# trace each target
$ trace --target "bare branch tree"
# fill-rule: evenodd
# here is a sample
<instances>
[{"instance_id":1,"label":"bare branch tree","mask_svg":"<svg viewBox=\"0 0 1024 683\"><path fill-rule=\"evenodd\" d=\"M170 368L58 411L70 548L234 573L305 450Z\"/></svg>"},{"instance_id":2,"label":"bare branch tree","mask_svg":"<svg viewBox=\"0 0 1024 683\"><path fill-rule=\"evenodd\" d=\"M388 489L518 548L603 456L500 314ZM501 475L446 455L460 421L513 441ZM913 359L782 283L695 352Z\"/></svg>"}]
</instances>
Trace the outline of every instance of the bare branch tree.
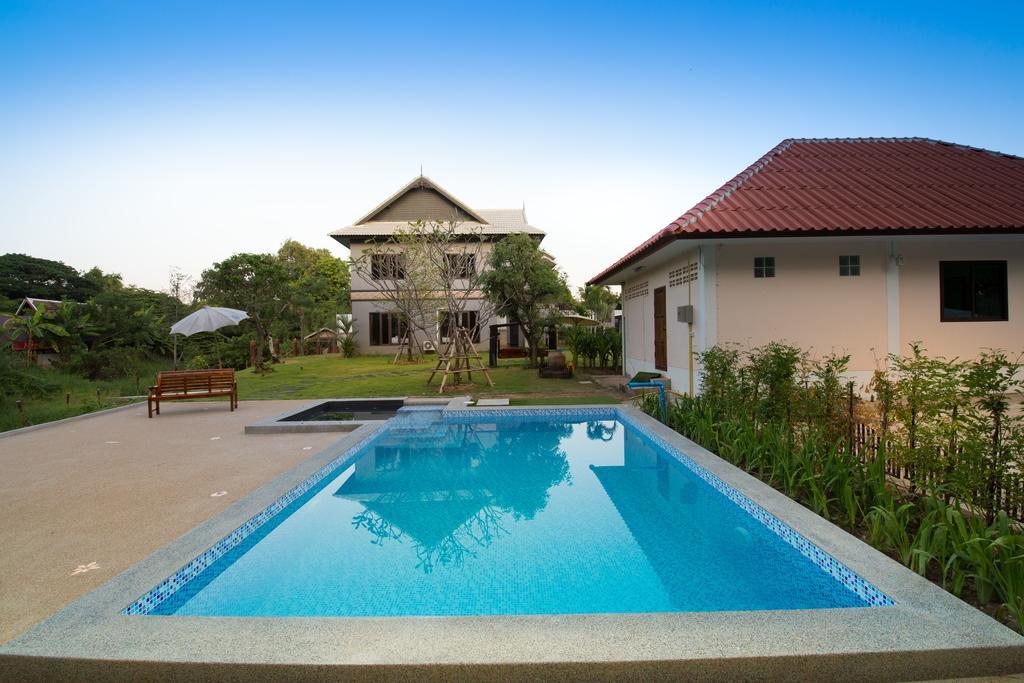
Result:
<instances>
[{"instance_id":1,"label":"bare branch tree","mask_svg":"<svg viewBox=\"0 0 1024 683\"><path fill-rule=\"evenodd\" d=\"M494 306L481 295L481 282L487 255L487 239L480 228L466 226L458 221L414 221L382 242L366 248L352 263L352 269L384 300L376 304L382 310L399 313L410 336L409 356L411 360L413 345L422 351L422 342L428 342L439 351L446 342L441 333L445 327L451 336L458 329L466 329L471 337L475 337L477 330L469 329L469 305L471 301L479 302L475 325L480 330L494 314Z\"/></svg>"}]
</instances>

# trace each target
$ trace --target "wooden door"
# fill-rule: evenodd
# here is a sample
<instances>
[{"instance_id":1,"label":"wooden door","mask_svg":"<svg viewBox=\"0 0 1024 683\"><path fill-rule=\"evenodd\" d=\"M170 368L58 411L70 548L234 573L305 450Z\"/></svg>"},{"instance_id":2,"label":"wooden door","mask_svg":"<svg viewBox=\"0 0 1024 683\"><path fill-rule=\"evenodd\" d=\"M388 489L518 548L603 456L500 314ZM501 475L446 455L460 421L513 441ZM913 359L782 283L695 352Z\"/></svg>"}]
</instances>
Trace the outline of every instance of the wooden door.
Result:
<instances>
[{"instance_id":1,"label":"wooden door","mask_svg":"<svg viewBox=\"0 0 1024 683\"><path fill-rule=\"evenodd\" d=\"M655 366L657 370L667 371L667 337L666 300L666 290L664 286L654 289L654 346Z\"/></svg>"}]
</instances>

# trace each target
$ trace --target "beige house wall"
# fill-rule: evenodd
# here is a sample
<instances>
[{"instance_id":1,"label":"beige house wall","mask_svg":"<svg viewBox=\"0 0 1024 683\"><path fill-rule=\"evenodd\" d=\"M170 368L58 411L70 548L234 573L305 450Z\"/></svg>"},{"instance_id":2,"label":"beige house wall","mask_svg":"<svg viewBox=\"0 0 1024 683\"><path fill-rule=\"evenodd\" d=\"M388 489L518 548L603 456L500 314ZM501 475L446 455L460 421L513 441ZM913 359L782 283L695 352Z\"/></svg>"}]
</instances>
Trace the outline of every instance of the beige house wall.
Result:
<instances>
[{"instance_id":1,"label":"beige house wall","mask_svg":"<svg viewBox=\"0 0 1024 683\"><path fill-rule=\"evenodd\" d=\"M921 341L930 354L966 359L975 357L986 348L1000 349L1015 354L1024 353L1024 236L982 236L977 238L925 237L895 242L896 252L902 256L899 297L901 314L899 334L901 349L905 352L911 342ZM1008 320L999 322L940 322L939 262L945 260L1007 260Z\"/></svg>"},{"instance_id":2,"label":"beige house wall","mask_svg":"<svg viewBox=\"0 0 1024 683\"><path fill-rule=\"evenodd\" d=\"M641 371L659 372L671 378L673 390L683 393L689 391L691 372L691 352L697 352L705 318L702 314L705 308L700 305L700 281L680 282L679 277L672 277L673 272L689 264L699 264L701 257L700 249L693 248L668 263L645 270L623 285L623 344L624 372L629 376ZM666 287L667 370L656 369L654 353L654 290L659 287ZM677 321L677 308L688 304L694 305L697 316L692 329L694 335L692 349L690 345L691 325Z\"/></svg>"},{"instance_id":3,"label":"beige house wall","mask_svg":"<svg viewBox=\"0 0 1024 683\"><path fill-rule=\"evenodd\" d=\"M850 370L868 378L878 362L884 363L888 351L886 266L888 258L887 243L882 241L826 238L817 242L783 242L777 239L767 239L752 243L724 243L717 247L718 342L738 344L745 348L757 347L773 341L784 341L800 347L819 357L831 354L850 355ZM839 274L839 255L860 255L861 276L845 277ZM754 278L754 259L761 256L775 257L775 278Z\"/></svg>"},{"instance_id":4,"label":"beige house wall","mask_svg":"<svg viewBox=\"0 0 1024 683\"><path fill-rule=\"evenodd\" d=\"M352 264L366 255L367 249L372 247L383 248L384 245L371 245L364 242L352 242L349 248L350 254L349 258L351 285L352 294L359 292L377 292L375 285ZM467 248L460 247L452 253L470 253L475 254L478 268L485 268L494 246L493 242L476 242ZM387 245L387 251L401 252L403 248L399 245Z\"/></svg>"},{"instance_id":5,"label":"beige house wall","mask_svg":"<svg viewBox=\"0 0 1024 683\"><path fill-rule=\"evenodd\" d=\"M842 237L741 239L672 247L680 253L651 264L652 258L623 283L624 372L654 371L654 288L666 286L668 371L674 389L687 392L690 378L689 325L677 322L677 307L690 302L694 305L693 354L716 344L737 344L746 349L777 341L792 343L820 358L829 354L850 355L849 377L863 387L877 368L885 366L888 353L907 353L910 342L921 341L930 354L971 359L987 348L999 348L1013 355L1024 352L1024 236L922 236L918 237ZM940 322L939 262L945 260L1007 260L1009 320L1000 322ZM693 284L670 286L671 272L692 262L700 263L699 278ZM754 259L759 256L775 257L775 278L754 278ZM860 276L840 276L839 256L859 255L861 268ZM699 382L699 366L693 372Z\"/></svg>"}]
</instances>

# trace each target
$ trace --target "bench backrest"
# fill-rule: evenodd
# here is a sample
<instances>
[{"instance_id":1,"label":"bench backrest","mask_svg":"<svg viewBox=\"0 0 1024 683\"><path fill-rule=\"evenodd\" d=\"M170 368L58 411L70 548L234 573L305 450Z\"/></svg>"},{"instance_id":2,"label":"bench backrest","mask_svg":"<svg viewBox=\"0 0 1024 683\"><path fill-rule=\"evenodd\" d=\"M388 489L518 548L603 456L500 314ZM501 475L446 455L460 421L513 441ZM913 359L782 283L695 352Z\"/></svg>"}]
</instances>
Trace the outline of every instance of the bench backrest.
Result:
<instances>
[{"instance_id":1,"label":"bench backrest","mask_svg":"<svg viewBox=\"0 0 1024 683\"><path fill-rule=\"evenodd\" d=\"M162 391L187 392L193 391L197 392L230 389L235 383L235 369L221 369L219 370L178 371L166 371L158 373L156 386Z\"/></svg>"}]
</instances>

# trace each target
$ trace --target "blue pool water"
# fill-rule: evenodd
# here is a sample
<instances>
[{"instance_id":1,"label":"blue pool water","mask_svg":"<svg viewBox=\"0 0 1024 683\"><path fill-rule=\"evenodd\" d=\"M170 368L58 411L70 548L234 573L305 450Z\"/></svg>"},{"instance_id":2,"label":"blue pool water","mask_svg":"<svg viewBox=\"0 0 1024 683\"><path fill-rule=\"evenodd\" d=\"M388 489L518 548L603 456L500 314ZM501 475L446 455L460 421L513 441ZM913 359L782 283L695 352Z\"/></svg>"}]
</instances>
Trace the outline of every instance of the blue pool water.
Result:
<instances>
[{"instance_id":1,"label":"blue pool water","mask_svg":"<svg viewBox=\"0 0 1024 683\"><path fill-rule=\"evenodd\" d=\"M390 421L385 433L361 450L353 464L339 467L236 546L154 607L150 614L221 616L383 616L657 612L786 609L866 606L867 602L630 425L611 419L572 422L550 417L446 418L403 415Z\"/></svg>"}]
</instances>

